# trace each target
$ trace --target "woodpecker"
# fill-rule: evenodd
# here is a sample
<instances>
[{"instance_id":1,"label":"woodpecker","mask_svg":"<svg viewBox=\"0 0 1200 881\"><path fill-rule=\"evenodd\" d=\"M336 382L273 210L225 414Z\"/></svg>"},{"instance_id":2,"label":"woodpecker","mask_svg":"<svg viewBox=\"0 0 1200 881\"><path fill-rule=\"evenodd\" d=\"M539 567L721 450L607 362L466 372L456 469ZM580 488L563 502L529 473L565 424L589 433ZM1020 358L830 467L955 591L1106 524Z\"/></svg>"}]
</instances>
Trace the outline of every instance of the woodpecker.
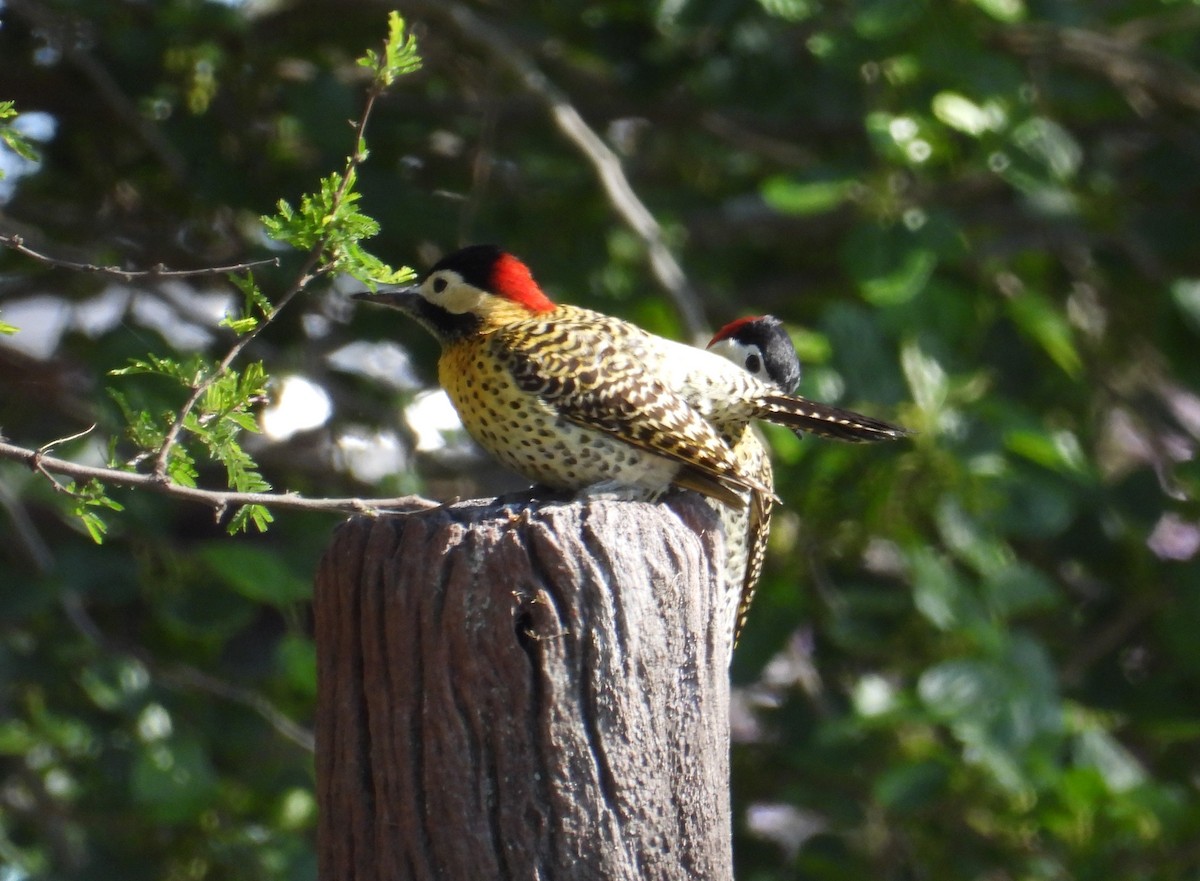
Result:
<instances>
[{"instance_id":1,"label":"woodpecker","mask_svg":"<svg viewBox=\"0 0 1200 881\"><path fill-rule=\"evenodd\" d=\"M794 394L801 377L801 366L797 352L781 320L772 315L743 317L727 324L715 334L707 345L707 349L739 365L753 376L773 385L785 394Z\"/></svg>"},{"instance_id":2,"label":"woodpecker","mask_svg":"<svg viewBox=\"0 0 1200 881\"><path fill-rule=\"evenodd\" d=\"M443 257L413 286L355 297L399 309L425 327L442 345L437 374L469 434L506 466L540 484L559 489L642 494L653 498L673 485L695 490L733 508L745 508L750 493L774 491L742 466L723 430L760 417L815 434L847 440L886 440L904 437L905 430L878 420L784 394L716 354L651 335L631 323L586 309L551 302L522 261L492 245L473 245Z\"/></svg>"},{"instance_id":3,"label":"woodpecker","mask_svg":"<svg viewBox=\"0 0 1200 881\"><path fill-rule=\"evenodd\" d=\"M774 316L753 316L736 320L720 329L707 344L708 350L728 359L759 379L790 395L795 391L801 376L800 359L782 322ZM733 645L735 649L744 629L765 559L774 496L755 490L751 492L748 508L741 510L726 508L719 512L726 533L727 571L730 580L741 585L736 610ZM773 487L773 470L769 455L753 426L745 423L738 434L736 425L728 427L734 434L728 438L742 467L765 485Z\"/></svg>"}]
</instances>

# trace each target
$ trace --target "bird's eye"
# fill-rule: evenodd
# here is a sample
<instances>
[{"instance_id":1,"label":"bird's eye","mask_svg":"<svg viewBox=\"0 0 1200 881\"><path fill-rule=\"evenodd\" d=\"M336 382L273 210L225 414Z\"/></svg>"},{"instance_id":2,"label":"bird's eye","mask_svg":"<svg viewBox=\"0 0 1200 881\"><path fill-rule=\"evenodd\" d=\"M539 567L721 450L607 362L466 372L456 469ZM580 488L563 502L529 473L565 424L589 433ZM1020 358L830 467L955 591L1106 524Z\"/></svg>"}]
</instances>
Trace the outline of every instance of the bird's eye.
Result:
<instances>
[{"instance_id":1,"label":"bird's eye","mask_svg":"<svg viewBox=\"0 0 1200 881\"><path fill-rule=\"evenodd\" d=\"M440 293L444 292L448 284L445 278L438 277L434 280L432 285L434 293Z\"/></svg>"},{"instance_id":2,"label":"bird's eye","mask_svg":"<svg viewBox=\"0 0 1200 881\"><path fill-rule=\"evenodd\" d=\"M761 359L758 354L753 353L746 356L745 368L752 374L757 375L760 371L762 367Z\"/></svg>"}]
</instances>

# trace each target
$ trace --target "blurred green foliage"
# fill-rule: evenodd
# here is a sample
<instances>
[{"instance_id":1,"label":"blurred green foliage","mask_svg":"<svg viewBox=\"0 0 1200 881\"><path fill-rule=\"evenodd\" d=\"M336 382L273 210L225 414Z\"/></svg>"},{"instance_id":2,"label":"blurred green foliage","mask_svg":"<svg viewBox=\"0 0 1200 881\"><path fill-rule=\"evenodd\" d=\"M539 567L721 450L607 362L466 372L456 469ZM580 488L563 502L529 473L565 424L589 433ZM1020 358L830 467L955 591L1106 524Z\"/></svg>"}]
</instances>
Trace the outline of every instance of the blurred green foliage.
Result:
<instances>
[{"instance_id":1,"label":"blurred green foliage","mask_svg":"<svg viewBox=\"0 0 1200 881\"><path fill-rule=\"evenodd\" d=\"M424 65L377 104L357 190L381 230L367 247L391 263L420 265L464 241L498 241L528 260L550 292L678 336L682 323L647 271L644 243L618 220L590 165L490 46L461 32L453 13L471 9L547 75L619 153L635 190L661 223L715 326L747 312L780 314L793 328L806 365L803 393L899 420L921 432L909 445L864 449L771 433L781 497L766 576L735 662L734 797L738 879L1200 879L1200 702L1200 475L1195 456L1200 429L1200 140L1200 5L1184 0L855 0L467 3L400 3L419 39ZM305 590L334 521L318 515L279 515L267 535L228 538L205 509L124 491L99 548L44 479L16 463L0 464L0 878L301 878L314 876L312 769L306 730L315 686ZM386 8L366 3L8 0L0 10L0 96L23 114L3 121L25 156L4 153L0 227L65 260L132 267L206 267L279 254L284 265L255 275L268 301L285 289L302 258L268 242L258 218L345 165L370 75L353 60L382 41ZM34 447L99 422L98 436L121 436L121 412L103 391L112 382L156 413L179 404L155 377L104 375L147 354L220 357L234 338L195 298L244 293L224 281L123 283L0 252L0 314L20 331L0 342L0 425L7 440ZM416 430L396 414L420 389L387 390L329 361L347 342L400 336L425 386L432 382L433 347L420 331L349 311L338 289L310 290L246 352L277 379L301 375L328 395L330 419L289 437L249 436L243 440L272 487L326 495L386 495L421 486L435 497L497 491L494 470L415 447ZM381 429L400 451L397 473L370 487L349 465L353 442ZM54 451L71 458L103 457L82 439ZM201 465L196 481L219 486L224 471ZM31 344L48 324L59 328L46 352Z\"/></svg>"}]
</instances>

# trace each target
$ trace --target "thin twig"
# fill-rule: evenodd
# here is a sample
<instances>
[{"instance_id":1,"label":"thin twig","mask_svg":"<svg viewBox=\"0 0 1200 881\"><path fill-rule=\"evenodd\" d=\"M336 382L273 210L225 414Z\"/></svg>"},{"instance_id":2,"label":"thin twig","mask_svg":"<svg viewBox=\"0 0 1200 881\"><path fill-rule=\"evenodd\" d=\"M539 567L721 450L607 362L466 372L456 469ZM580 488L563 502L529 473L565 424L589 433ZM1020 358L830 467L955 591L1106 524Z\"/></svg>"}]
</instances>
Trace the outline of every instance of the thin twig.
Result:
<instances>
[{"instance_id":1,"label":"thin twig","mask_svg":"<svg viewBox=\"0 0 1200 881\"><path fill-rule=\"evenodd\" d=\"M414 511L435 507L440 504L414 495L389 498L308 498L295 493L247 493L197 488L158 479L156 475L126 471L115 468L85 465L42 454L38 449L26 448L0 441L0 458L23 463L52 480L51 474L60 474L79 480L96 480L106 485L149 490L164 495L205 505L218 512L245 505L263 505L275 509L375 514L384 511Z\"/></svg>"},{"instance_id":2,"label":"thin twig","mask_svg":"<svg viewBox=\"0 0 1200 881\"><path fill-rule=\"evenodd\" d=\"M155 667L151 671L153 676L167 687L200 691L246 707L260 716L280 735L310 753L315 751L315 738L313 732L295 721L264 696L255 690L224 681L196 668L185 665L177 665L170 668Z\"/></svg>"},{"instance_id":3,"label":"thin twig","mask_svg":"<svg viewBox=\"0 0 1200 881\"><path fill-rule=\"evenodd\" d=\"M104 633L90 615L77 592L68 591L62 597L61 604L68 620L84 638L102 650L115 655L130 655L143 665L155 681L169 689L201 691L248 708L260 716L283 737L309 752L314 750L313 732L296 722L263 695L251 689L221 680L201 670L187 665L161 666L145 648L121 645Z\"/></svg>"},{"instance_id":4,"label":"thin twig","mask_svg":"<svg viewBox=\"0 0 1200 881\"><path fill-rule=\"evenodd\" d=\"M36 451L34 451L29 463L31 470L45 477L55 492L74 498L78 499L82 498L82 494L70 488L57 479L54 475L43 466L42 461L44 457Z\"/></svg>"},{"instance_id":5,"label":"thin twig","mask_svg":"<svg viewBox=\"0 0 1200 881\"><path fill-rule=\"evenodd\" d=\"M13 532L20 546L25 552L38 574L44 576L50 573L55 563L55 557L49 546L42 537L21 501L4 484L0 482L0 505L7 513L13 527Z\"/></svg>"},{"instance_id":6,"label":"thin twig","mask_svg":"<svg viewBox=\"0 0 1200 881\"><path fill-rule=\"evenodd\" d=\"M1075 65L1103 75L1119 88L1137 90L1164 102L1178 104L1193 110L1200 110L1200 75L1170 56L1131 44L1129 39L1076 27L1060 27L1048 24L1030 24L1006 28L998 33L999 42L1019 54L1039 56Z\"/></svg>"},{"instance_id":7,"label":"thin twig","mask_svg":"<svg viewBox=\"0 0 1200 881\"><path fill-rule=\"evenodd\" d=\"M154 460L153 477L161 482L167 481L167 465L171 450L177 442L187 417L210 387L222 376L241 353L281 312L291 301L313 281L332 270L332 263L319 265L330 236L326 232L312 247L294 281L264 319L239 338L213 370L193 388L192 393L178 412L166 433ZM375 103L386 87L376 78L368 92L363 111L355 126L353 151L347 161L340 185L333 198L331 213L335 213L344 200L353 173L365 158L360 150L367 123Z\"/></svg>"},{"instance_id":8,"label":"thin twig","mask_svg":"<svg viewBox=\"0 0 1200 881\"><path fill-rule=\"evenodd\" d=\"M498 64L508 67L531 93L546 105L560 131L575 144L595 169L612 205L625 222L644 242L655 277L674 302L689 338L706 340L709 328L700 300L678 262L665 242L662 227L634 191L623 170L619 157L587 123L571 102L569 96L555 85L522 50L493 24L485 22L467 7L457 2L423 0L418 4L433 14L448 17L464 36L485 48Z\"/></svg>"},{"instance_id":9,"label":"thin twig","mask_svg":"<svg viewBox=\"0 0 1200 881\"><path fill-rule=\"evenodd\" d=\"M320 250L323 246L323 240L306 259L296 279L267 316L237 340L213 370L194 386L191 394L176 414L155 457L152 478L161 482L167 481L167 463L171 450L177 442L187 417L210 387L226 372L232 363L242 352L309 283L328 271L330 267L315 268L320 258Z\"/></svg>"},{"instance_id":10,"label":"thin twig","mask_svg":"<svg viewBox=\"0 0 1200 881\"><path fill-rule=\"evenodd\" d=\"M1148 618L1160 610L1168 601L1161 596L1136 595L1130 599L1095 632L1077 642L1078 647L1073 654L1061 664L1059 678L1061 682L1073 687L1081 684L1091 667L1127 642L1130 636Z\"/></svg>"},{"instance_id":11,"label":"thin twig","mask_svg":"<svg viewBox=\"0 0 1200 881\"><path fill-rule=\"evenodd\" d=\"M40 455L44 455L57 446L82 438L94 431L97 425L94 423L88 428L67 436L62 437L48 442L39 447L36 452Z\"/></svg>"},{"instance_id":12,"label":"thin twig","mask_svg":"<svg viewBox=\"0 0 1200 881\"><path fill-rule=\"evenodd\" d=\"M277 257L245 262L224 266L208 267L191 270L172 270L160 265L143 270L125 270L118 267L76 262L51 257L27 246L20 235L0 233L0 244L46 265L73 271L100 274L130 281L138 279L181 278L231 274L265 266L279 267L280 261Z\"/></svg>"},{"instance_id":13,"label":"thin twig","mask_svg":"<svg viewBox=\"0 0 1200 881\"><path fill-rule=\"evenodd\" d=\"M1200 7L1188 6L1128 20L1112 28L1111 34L1118 40L1132 44L1141 44L1168 34L1178 34L1187 30L1194 30L1200 27Z\"/></svg>"},{"instance_id":14,"label":"thin twig","mask_svg":"<svg viewBox=\"0 0 1200 881\"><path fill-rule=\"evenodd\" d=\"M33 451L28 461L31 470L44 476L56 492L75 498L83 498L82 494L70 488L61 482L41 464L47 452L57 446L83 437L90 433L97 427L94 422L90 427L79 432L47 442Z\"/></svg>"},{"instance_id":15,"label":"thin twig","mask_svg":"<svg viewBox=\"0 0 1200 881\"><path fill-rule=\"evenodd\" d=\"M261 694L251 689L226 682L194 668L184 665L162 668L147 650L119 646L104 633L87 611L79 594L73 591L65 591L60 601L66 617L85 639L111 654L131 654L143 664L154 678L168 688L198 690L247 707L259 715L282 736L309 752L314 750L314 742L312 732L292 719ZM25 548L39 574L44 577L53 574L56 560L36 527L20 505L0 485L0 504L7 509Z\"/></svg>"},{"instance_id":16,"label":"thin twig","mask_svg":"<svg viewBox=\"0 0 1200 881\"><path fill-rule=\"evenodd\" d=\"M51 44L90 81L95 91L117 116L121 128L134 132L167 171L175 183L187 182L189 170L184 156L157 125L145 114L140 112L134 101L126 94L111 73L85 49L92 41L80 38L79 30L81 17L61 15L51 11L51 4L31 2L24 0L9 0L4 5L42 33Z\"/></svg>"}]
</instances>

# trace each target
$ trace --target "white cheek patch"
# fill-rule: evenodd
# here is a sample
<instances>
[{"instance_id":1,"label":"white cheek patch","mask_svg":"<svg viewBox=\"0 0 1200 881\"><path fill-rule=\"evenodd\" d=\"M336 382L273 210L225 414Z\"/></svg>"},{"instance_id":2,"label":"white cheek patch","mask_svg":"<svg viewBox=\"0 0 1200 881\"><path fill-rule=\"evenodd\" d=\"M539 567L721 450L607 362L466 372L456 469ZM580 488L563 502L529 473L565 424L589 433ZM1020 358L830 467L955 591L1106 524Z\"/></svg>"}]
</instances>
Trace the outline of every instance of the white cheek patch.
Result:
<instances>
[{"instance_id":1,"label":"white cheek patch","mask_svg":"<svg viewBox=\"0 0 1200 881\"><path fill-rule=\"evenodd\" d=\"M734 340L728 338L720 340L709 347L710 351L732 362L743 369L747 369L753 376L763 378L763 360L757 347L745 345ZM753 363L757 366L757 370L749 371L746 363L754 355Z\"/></svg>"},{"instance_id":2,"label":"white cheek patch","mask_svg":"<svg viewBox=\"0 0 1200 881\"><path fill-rule=\"evenodd\" d=\"M478 306L482 298L481 291L465 284L452 285L441 294L434 297L434 302L453 314L463 314L475 310Z\"/></svg>"},{"instance_id":3,"label":"white cheek patch","mask_svg":"<svg viewBox=\"0 0 1200 881\"><path fill-rule=\"evenodd\" d=\"M430 303L452 314L464 314L474 310L479 304L483 296L482 292L466 282L456 273L444 270L422 283L421 295Z\"/></svg>"}]
</instances>

